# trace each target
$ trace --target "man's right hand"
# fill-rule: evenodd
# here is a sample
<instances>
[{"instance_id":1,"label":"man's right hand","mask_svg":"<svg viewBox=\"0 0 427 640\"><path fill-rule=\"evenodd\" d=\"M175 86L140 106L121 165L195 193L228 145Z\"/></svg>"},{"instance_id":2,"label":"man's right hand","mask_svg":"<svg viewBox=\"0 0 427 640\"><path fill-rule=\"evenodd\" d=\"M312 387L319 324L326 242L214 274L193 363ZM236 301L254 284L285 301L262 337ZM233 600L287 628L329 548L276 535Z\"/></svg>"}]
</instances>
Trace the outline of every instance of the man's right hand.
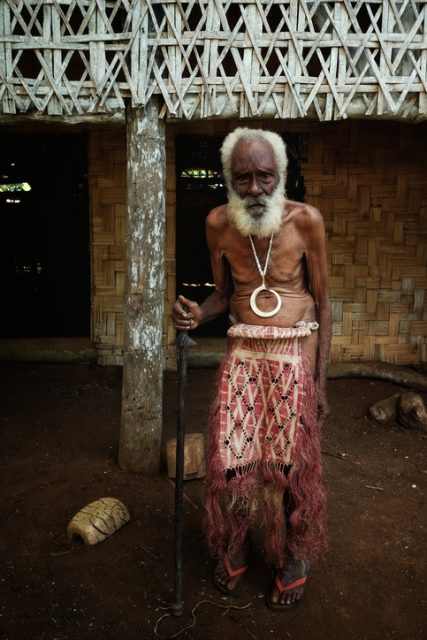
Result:
<instances>
[{"instance_id":1,"label":"man's right hand","mask_svg":"<svg viewBox=\"0 0 427 640\"><path fill-rule=\"evenodd\" d=\"M172 310L172 317L174 325L177 330L192 330L198 327L202 318L201 308L197 302L187 299L184 296L180 295L178 299L174 304Z\"/></svg>"}]
</instances>

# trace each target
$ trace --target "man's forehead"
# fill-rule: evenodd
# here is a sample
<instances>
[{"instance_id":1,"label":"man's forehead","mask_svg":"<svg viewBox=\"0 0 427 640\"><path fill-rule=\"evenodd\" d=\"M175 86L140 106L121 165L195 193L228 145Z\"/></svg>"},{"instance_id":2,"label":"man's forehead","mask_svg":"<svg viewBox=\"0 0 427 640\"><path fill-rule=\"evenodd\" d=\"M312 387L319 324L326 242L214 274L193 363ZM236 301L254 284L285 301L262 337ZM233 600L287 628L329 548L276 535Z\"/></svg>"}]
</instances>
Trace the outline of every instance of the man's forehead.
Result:
<instances>
[{"instance_id":1,"label":"man's forehead","mask_svg":"<svg viewBox=\"0 0 427 640\"><path fill-rule=\"evenodd\" d=\"M263 164L267 164L275 168L276 168L276 164L274 152L272 146L268 141L263 139L250 141L242 139L237 141L233 149L231 159L232 163L232 167L239 164L253 161L254 162L260 162Z\"/></svg>"}]
</instances>

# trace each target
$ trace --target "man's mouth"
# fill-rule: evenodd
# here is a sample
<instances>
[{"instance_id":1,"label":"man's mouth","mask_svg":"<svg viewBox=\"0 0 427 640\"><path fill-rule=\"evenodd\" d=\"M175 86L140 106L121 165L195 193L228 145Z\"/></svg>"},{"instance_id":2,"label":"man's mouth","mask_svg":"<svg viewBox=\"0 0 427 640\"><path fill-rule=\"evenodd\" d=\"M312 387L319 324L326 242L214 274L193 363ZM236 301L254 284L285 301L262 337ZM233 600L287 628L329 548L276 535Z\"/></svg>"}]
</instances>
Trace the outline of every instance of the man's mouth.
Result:
<instances>
[{"instance_id":1,"label":"man's mouth","mask_svg":"<svg viewBox=\"0 0 427 640\"><path fill-rule=\"evenodd\" d=\"M261 217L264 214L267 204L264 200L262 201L255 201L247 202L246 204L246 208L249 213L253 216L257 217Z\"/></svg>"},{"instance_id":2,"label":"man's mouth","mask_svg":"<svg viewBox=\"0 0 427 640\"><path fill-rule=\"evenodd\" d=\"M257 221L263 219L265 215L265 209L262 205L257 207L253 207L248 210L248 214L252 219Z\"/></svg>"}]
</instances>

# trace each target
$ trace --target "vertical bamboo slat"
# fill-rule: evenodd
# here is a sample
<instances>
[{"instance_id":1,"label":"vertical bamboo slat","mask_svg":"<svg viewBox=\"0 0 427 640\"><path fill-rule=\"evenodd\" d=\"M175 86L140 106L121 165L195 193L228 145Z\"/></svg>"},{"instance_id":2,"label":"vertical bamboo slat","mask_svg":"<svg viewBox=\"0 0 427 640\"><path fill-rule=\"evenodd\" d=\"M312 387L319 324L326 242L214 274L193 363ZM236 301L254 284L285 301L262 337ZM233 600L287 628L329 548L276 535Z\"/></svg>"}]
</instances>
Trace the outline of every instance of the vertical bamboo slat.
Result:
<instances>
[{"instance_id":1,"label":"vertical bamboo slat","mask_svg":"<svg viewBox=\"0 0 427 640\"><path fill-rule=\"evenodd\" d=\"M126 142L124 130L119 129L91 131L89 142L89 176L91 215L92 275L92 339L96 346L98 363L105 365L122 364L123 330L124 223L125 219L126 187ZM112 332L112 321L117 329Z\"/></svg>"}]
</instances>

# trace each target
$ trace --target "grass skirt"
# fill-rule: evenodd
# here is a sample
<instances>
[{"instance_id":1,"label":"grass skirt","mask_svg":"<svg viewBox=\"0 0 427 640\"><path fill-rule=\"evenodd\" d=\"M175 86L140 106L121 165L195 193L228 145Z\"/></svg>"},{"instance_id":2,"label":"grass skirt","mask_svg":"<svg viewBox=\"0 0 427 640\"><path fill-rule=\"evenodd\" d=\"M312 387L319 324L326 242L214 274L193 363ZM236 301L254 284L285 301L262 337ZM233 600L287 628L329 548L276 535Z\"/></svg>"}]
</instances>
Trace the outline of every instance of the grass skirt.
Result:
<instances>
[{"instance_id":1,"label":"grass skirt","mask_svg":"<svg viewBox=\"0 0 427 640\"><path fill-rule=\"evenodd\" d=\"M323 518L325 499L323 487L315 386L307 357L300 350L300 340L311 332L310 326L286 329L237 324L229 330L229 350L220 368L217 394L211 409L207 477L205 531L211 551L218 558L226 551L232 555L243 544L249 528L259 512L265 526L265 550L267 560L278 568L283 567L286 557L313 559L325 545Z\"/></svg>"}]
</instances>

